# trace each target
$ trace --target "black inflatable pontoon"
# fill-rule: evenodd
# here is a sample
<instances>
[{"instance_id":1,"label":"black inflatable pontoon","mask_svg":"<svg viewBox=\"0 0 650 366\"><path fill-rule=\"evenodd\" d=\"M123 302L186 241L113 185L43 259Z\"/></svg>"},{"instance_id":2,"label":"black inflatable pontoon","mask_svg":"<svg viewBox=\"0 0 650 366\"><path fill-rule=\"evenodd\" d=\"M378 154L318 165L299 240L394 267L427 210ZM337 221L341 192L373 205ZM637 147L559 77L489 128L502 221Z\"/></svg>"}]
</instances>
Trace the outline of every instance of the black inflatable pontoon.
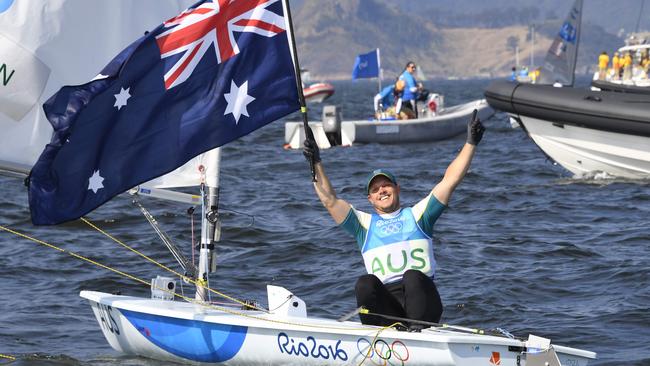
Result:
<instances>
[{"instance_id":1,"label":"black inflatable pontoon","mask_svg":"<svg viewBox=\"0 0 650 366\"><path fill-rule=\"evenodd\" d=\"M488 103L495 109L513 114L517 117L522 116L531 117L557 124L568 124L586 128L639 136L650 136L650 95L607 91L593 91L586 89L567 87L558 88L549 85L525 84L506 81L494 81L486 89L484 93Z\"/></svg>"}]
</instances>

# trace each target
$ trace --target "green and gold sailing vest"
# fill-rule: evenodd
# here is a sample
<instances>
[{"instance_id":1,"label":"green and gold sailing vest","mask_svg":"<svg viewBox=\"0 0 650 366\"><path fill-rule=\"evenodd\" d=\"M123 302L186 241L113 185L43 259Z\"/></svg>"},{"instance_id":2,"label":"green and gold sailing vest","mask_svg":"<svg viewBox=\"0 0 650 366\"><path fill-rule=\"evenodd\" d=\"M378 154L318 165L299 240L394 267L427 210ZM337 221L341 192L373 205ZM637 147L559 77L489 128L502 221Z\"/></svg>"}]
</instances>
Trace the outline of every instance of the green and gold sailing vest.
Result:
<instances>
[{"instance_id":1,"label":"green and gold sailing vest","mask_svg":"<svg viewBox=\"0 0 650 366\"><path fill-rule=\"evenodd\" d=\"M404 208L398 214L388 218L384 218L376 213L372 215L365 241L361 249L367 272L376 276L384 283L390 283L400 280L404 272L410 269L418 270L433 278L436 264L434 256L432 238L423 231L418 225L411 208Z\"/></svg>"}]
</instances>

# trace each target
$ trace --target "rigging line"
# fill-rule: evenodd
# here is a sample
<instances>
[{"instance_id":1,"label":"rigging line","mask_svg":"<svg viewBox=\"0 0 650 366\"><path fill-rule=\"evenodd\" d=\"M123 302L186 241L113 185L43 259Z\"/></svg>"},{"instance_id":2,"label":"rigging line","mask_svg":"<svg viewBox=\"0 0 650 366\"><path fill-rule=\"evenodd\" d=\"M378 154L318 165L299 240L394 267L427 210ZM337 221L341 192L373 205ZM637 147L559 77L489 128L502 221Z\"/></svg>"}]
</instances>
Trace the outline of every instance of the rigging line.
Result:
<instances>
[{"instance_id":1,"label":"rigging line","mask_svg":"<svg viewBox=\"0 0 650 366\"><path fill-rule=\"evenodd\" d=\"M368 351L358 365L359 366L363 365L363 364L367 359L371 359L371 351L373 351L374 346L373 346L379 337L380 333L385 330L388 329L394 328L399 325L404 325L401 323L399 321L388 326L382 327L382 328L378 330L373 339L370 343L368 349Z\"/></svg>"},{"instance_id":2,"label":"rigging line","mask_svg":"<svg viewBox=\"0 0 650 366\"><path fill-rule=\"evenodd\" d=\"M280 308L293 298L294 295L292 294L288 296L287 297L284 302L283 302L279 305L273 309L269 309L269 312L271 312L275 311Z\"/></svg>"},{"instance_id":3,"label":"rigging line","mask_svg":"<svg viewBox=\"0 0 650 366\"><path fill-rule=\"evenodd\" d=\"M189 262L167 234L161 229L156 219L151 214L138 200L134 198L132 203L137 206L145 218L168 249L184 271L186 277L195 277L197 270L193 267L193 263Z\"/></svg>"},{"instance_id":4,"label":"rigging line","mask_svg":"<svg viewBox=\"0 0 650 366\"><path fill-rule=\"evenodd\" d=\"M95 225L83 217L79 219L99 232L125 248L138 255L150 262L169 272L174 274L185 280L190 283L196 286L202 286L214 293L229 300L244 306L251 307L243 301L237 299L206 286L193 279L181 274L174 270L162 264L142 253L120 241L120 240L111 235ZM268 312L266 309L255 307L254 309L259 311Z\"/></svg>"},{"instance_id":5,"label":"rigging line","mask_svg":"<svg viewBox=\"0 0 650 366\"><path fill-rule=\"evenodd\" d=\"M216 306L207 303L199 302L171 291L165 288L154 286L158 289L166 292L183 299L190 303L193 303L208 308L234 315L256 320L278 324L298 326L313 329L322 329L352 331L366 331L375 330L376 328L371 326L359 327L358 328L329 326L318 324L307 324L296 322L292 322L284 320L270 319L258 316L247 314L223 307ZM19 232L1 225L0 229L15 235L69 255L126 277L150 287L150 283L134 276L110 267L70 251L61 248L43 241ZM380 332L390 327L385 327L377 330L377 337ZM245 306L250 308L250 304Z\"/></svg>"},{"instance_id":6,"label":"rigging line","mask_svg":"<svg viewBox=\"0 0 650 366\"><path fill-rule=\"evenodd\" d=\"M384 318L386 319L424 325L435 328L444 329L449 329L474 334L500 336L519 340L511 334L497 328L497 331L486 330L461 326L457 326L443 323L438 323L400 317L376 313L371 312L368 309L361 307L358 314L372 315Z\"/></svg>"},{"instance_id":7,"label":"rigging line","mask_svg":"<svg viewBox=\"0 0 650 366\"><path fill-rule=\"evenodd\" d=\"M191 247L192 259L192 263L196 268L195 255L195 246L194 225L194 217L193 212L194 214L194 209L192 206L187 212L190 217L191 235Z\"/></svg>"}]
</instances>

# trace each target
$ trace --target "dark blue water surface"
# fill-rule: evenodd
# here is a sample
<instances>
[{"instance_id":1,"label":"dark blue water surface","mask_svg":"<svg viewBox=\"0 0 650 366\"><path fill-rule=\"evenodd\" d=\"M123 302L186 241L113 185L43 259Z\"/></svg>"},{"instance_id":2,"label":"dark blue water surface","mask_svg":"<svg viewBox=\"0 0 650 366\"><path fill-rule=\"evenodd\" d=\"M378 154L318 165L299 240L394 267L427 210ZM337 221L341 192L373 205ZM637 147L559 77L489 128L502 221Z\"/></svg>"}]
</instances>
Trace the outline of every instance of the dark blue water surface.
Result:
<instances>
[{"instance_id":1,"label":"dark blue water surface","mask_svg":"<svg viewBox=\"0 0 650 366\"><path fill-rule=\"evenodd\" d=\"M522 338L531 333L552 339L554 343L595 351L600 356L595 365L650 365L650 181L602 180L575 180L561 167L553 165L520 129L512 129L503 114L485 122L487 131L468 174L453 196L449 208L436 223L437 282L445 307L443 322L487 329L501 327ZM224 211L224 233L218 248L218 269L210 285L224 292L265 303L266 282L287 287L307 302L309 314L335 318L355 308L353 283L365 270L355 242L336 226L314 194L307 164L299 151L283 150L284 124L280 120L224 148L222 170L222 207L234 211ZM0 353L17 357L16 365L160 365L154 361L120 356L108 346L86 301L77 296L81 289L149 296L149 288L60 252L0 231ZM323 163L339 195L364 211L371 210L363 192L364 179L370 170L381 167L394 171L401 185L403 204L410 205L422 198L439 180L465 140L463 135L443 142L396 145L368 144L322 151ZM25 189L20 178L0 177L0 224L147 280L164 272L122 248L79 221L53 227L33 227L30 222ZM87 217L117 238L174 268L178 267L127 196L119 196ZM364 118L372 113L371 99L378 86L374 82L336 83L336 93L327 103L340 105L344 118ZM143 203L156 215L165 230L189 256L191 245L190 222L186 206L147 200ZM479 98L488 81L431 81L427 87L445 94L447 106ZM321 111L317 105L310 111L310 118L318 119Z\"/></svg>"}]
</instances>

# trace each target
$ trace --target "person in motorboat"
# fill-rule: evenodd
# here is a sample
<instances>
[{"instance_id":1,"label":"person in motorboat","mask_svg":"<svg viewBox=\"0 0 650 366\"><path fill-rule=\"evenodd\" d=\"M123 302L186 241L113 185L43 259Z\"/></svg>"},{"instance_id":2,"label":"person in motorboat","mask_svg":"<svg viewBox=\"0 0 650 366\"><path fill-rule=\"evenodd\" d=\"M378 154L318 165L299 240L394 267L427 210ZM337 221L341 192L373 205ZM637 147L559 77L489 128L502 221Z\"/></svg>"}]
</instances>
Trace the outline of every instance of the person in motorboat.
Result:
<instances>
[{"instance_id":1,"label":"person in motorboat","mask_svg":"<svg viewBox=\"0 0 650 366\"><path fill-rule=\"evenodd\" d=\"M381 92L375 95L374 100L375 118L379 120L386 119L402 119L407 118L405 114L401 113L402 97L405 86L405 82L398 79L395 83L387 86L382 89Z\"/></svg>"},{"instance_id":2,"label":"person in motorboat","mask_svg":"<svg viewBox=\"0 0 650 366\"><path fill-rule=\"evenodd\" d=\"M434 281L436 265L433 248L433 225L446 208L453 192L465 176L484 131L484 127L476 116L476 110L468 124L467 140L460 152L446 170L443 178L429 193L426 197L411 207L402 208L400 200L400 185L393 174L383 169L374 170L367 178L365 186L367 197L375 212L371 214L356 209L346 201L337 197L336 193L328 178L322 165L318 146L312 138L307 138L304 143L303 153L308 161L313 163L315 175L314 188L320 200L334 220L340 227L355 238L363 257L368 274L360 276L356 282L355 291L358 306L363 307L373 314L360 314L361 323L384 326L392 325L395 321L376 314L438 323L444 308ZM410 324L415 330L423 327Z\"/></svg>"},{"instance_id":3,"label":"person in motorboat","mask_svg":"<svg viewBox=\"0 0 650 366\"><path fill-rule=\"evenodd\" d=\"M631 79L632 77L632 70L633 62L631 53L628 50L625 55L623 63L623 80L627 81Z\"/></svg>"},{"instance_id":4,"label":"person in motorboat","mask_svg":"<svg viewBox=\"0 0 650 366\"><path fill-rule=\"evenodd\" d=\"M528 67L524 66L519 70L519 72L517 77L517 81L520 82L526 82L526 83L530 82L530 78L529 71Z\"/></svg>"},{"instance_id":5,"label":"person in motorboat","mask_svg":"<svg viewBox=\"0 0 650 366\"><path fill-rule=\"evenodd\" d=\"M650 66L650 57L648 53L648 49L644 49L642 53L640 58L639 65L641 69L641 75L643 75L643 77L647 78L648 74L648 70Z\"/></svg>"},{"instance_id":6,"label":"person in motorboat","mask_svg":"<svg viewBox=\"0 0 650 366\"><path fill-rule=\"evenodd\" d=\"M416 118L418 117L417 108L417 96L418 92L422 89L422 85L417 83L416 78L412 75L416 72L417 68L416 64L412 61L409 61L406 65L405 69L399 77L400 80L404 80L406 84L404 92L402 98L403 103L402 108L405 109L410 109L415 117Z\"/></svg>"},{"instance_id":7,"label":"person in motorboat","mask_svg":"<svg viewBox=\"0 0 650 366\"><path fill-rule=\"evenodd\" d=\"M619 53L615 51L612 61L613 76L612 79L617 81L620 77L620 67L621 63L620 62Z\"/></svg>"},{"instance_id":8,"label":"person in motorboat","mask_svg":"<svg viewBox=\"0 0 650 366\"><path fill-rule=\"evenodd\" d=\"M598 58L599 76L599 80L605 80L608 68L609 62L609 57L606 51L602 51Z\"/></svg>"}]
</instances>

